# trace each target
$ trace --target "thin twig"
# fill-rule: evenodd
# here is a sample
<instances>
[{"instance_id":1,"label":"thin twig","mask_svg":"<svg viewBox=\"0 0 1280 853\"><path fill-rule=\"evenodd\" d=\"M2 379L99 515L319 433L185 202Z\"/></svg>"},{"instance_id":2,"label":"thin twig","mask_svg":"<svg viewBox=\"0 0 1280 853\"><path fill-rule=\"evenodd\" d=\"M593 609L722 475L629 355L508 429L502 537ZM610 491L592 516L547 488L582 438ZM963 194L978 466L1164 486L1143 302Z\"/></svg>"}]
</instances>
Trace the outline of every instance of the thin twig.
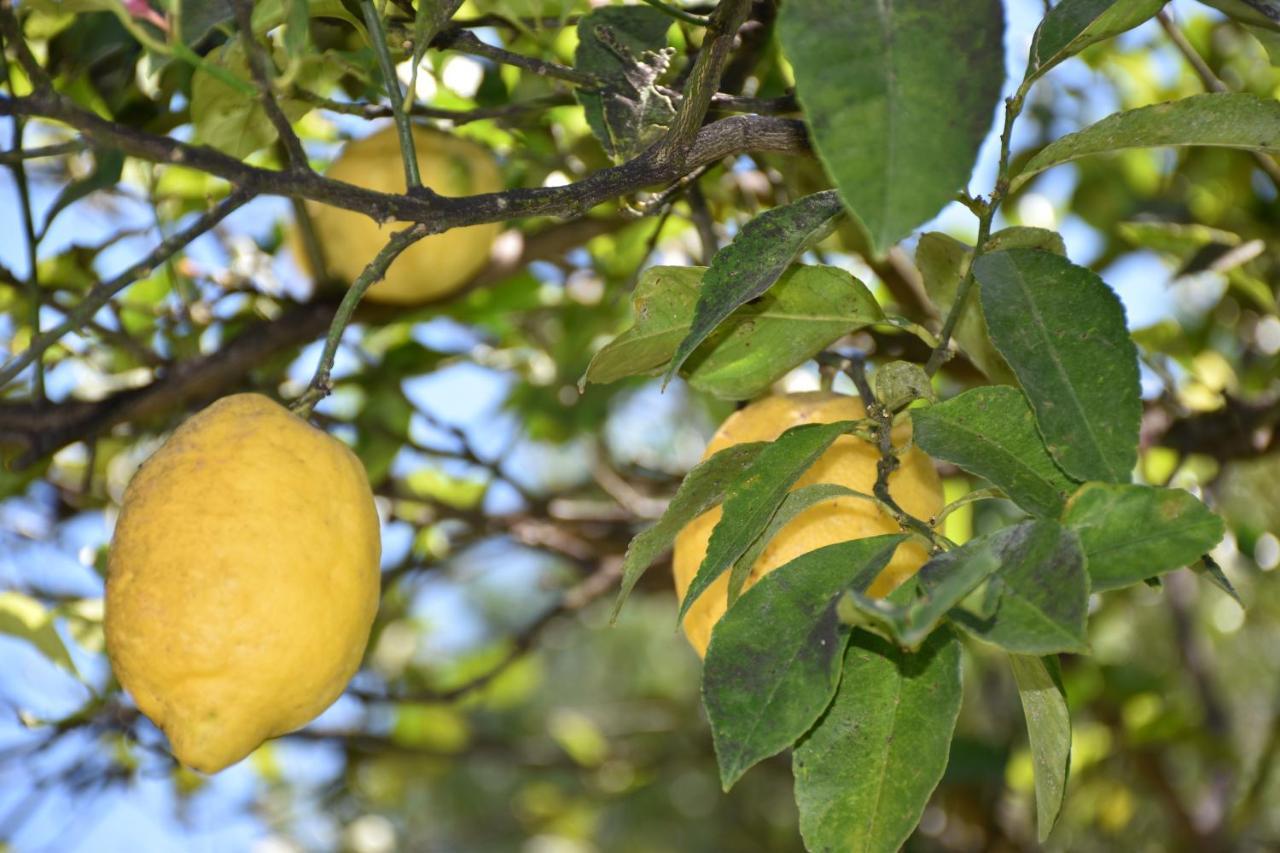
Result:
<instances>
[{"instance_id":1,"label":"thin twig","mask_svg":"<svg viewBox=\"0 0 1280 853\"><path fill-rule=\"evenodd\" d=\"M244 45L250 70L256 84L265 113L275 128L288 157L290 168L304 170L309 169L307 157L301 143L290 122L281 109L274 93L266 54L255 37L252 25L253 0L233 0L234 12Z\"/></svg>"},{"instance_id":2,"label":"thin twig","mask_svg":"<svg viewBox=\"0 0 1280 853\"><path fill-rule=\"evenodd\" d=\"M38 251L40 239L36 230L32 208L30 189L25 166L25 160L21 155L23 151L26 121L16 116L13 122L12 148L19 156L10 166L18 190L24 238L29 267L24 287L29 305L28 320L33 340L39 336L43 295L39 275ZM37 357L32 377L32 396L37 405L43 405L46 399L43 357ZM8 65L6 60L0 69L5 85L12 91L12 83Z\"/></svg>"},{"instance_id":3,"label":"thin twig","mask_svg":"<svg viewBox=\"0 0 1280 853\"><path fill-rule=\"evenodd\" d=\"M422 188L411 122L403 109L404 97L387 44L387 40L381 17L372 0L362 0L361 5L369 39L379 66L390 102L399 138L407 188L412 192Z\"/></svg>"},{"instance_id":4,"label":"thin twig","mask_svg":"<svg viewBox=\"0 0 1280 853\"><path fill-rule=\"evenodd\" d=\"M719 86L720 76L731 55L737 32L746 19L751 6L751 0L721 0L710 18L704 40L685 87L682 100L669 129L656 146L660 158L681 160L689 144L697 134L703 123Z\"/></svg>"},{"instance_id":5,"label":"thin twig","mask_svg":"<svg viewBox=\"0 0 1280 853\"><path fill-rule=\"evenodd\" d=\"M932 376L948 358L950 339L967 303L969 294L975 282L974 267L977 260L983 253L990 234L994 217L1009 188L1009 166L1012 129L1015 121L1020 112L1030 87L1030 81L1024 80L1014 95L1005 100L1004 111L1004 122L1000 140L1000 153L996 182L990 197L985 201L975 200L974 205L979 212L979 225L977 242L965 276L958 288L954 302L944 321L937 345L932 352L925 368L927 374Z\"/></svg>"},{"instance_id":6,"label":"thin twig","mask_svg":"<svg viewBox=\"0 0 1280 853\"><path fill-rule=\"evenodd\" d=\"M64 156L75 154L85 150L88 146L84 141L79 139L66 142L31 148L0 152L0 165L12 165L17 162L38 159Z\"/></svg>"},{"instance_id":7,"label":"thin twig","mask_svg":"<svg viewBox=\"0 0 1280 853\"><path fill-rule=\"evenodd\" d=\"M514 66L545 78L562 80L580 86L598 86L598 80L590 73L556 63L516 53L485 43L468 30L452 29L435 37L431 43L432 47L452 50L486 58L498 63Z\"/></svg>"},{"instance_id":8,"label":"thin twig","mask_svg":"<svg viewBox=\"0 0 1280 853\"><path fill-rule=\"evenodd\" d=\"M576 218L601 203L647 187L672 182L700 166L748 151L791 153L809 153L808 137L802 121L769 116L734 115L701 127L679 158L663 158L654 147L619 165L601 169L576 182L561 186L516 189L459 197L424 196L424 192L395 194L374 191L312 173L299 174L259 168L206 146L199 146L108 121L53 91L17 98L0 96L0 116L25 115L53 119L76 127L97 145L117 148L138 159L180 165L219 177L255 193L297 197L363 213L380 221L391 219L423 223L433 233L464 226L538 216Z\"/></svg>"},{"instance_id":9,"label":"thin twig","mask_svg":"<svg viewBox=\"0 0 1280 853\"><path fill-rule=\"evenodd\" d=\"M705 27L710 24L710 19L705 16L695 14L677 6L669 4L660 0L642 0L647 4L659 10L673 18L693 25Z\"/></svg>"},{"instance_id":10,"label":"thin twig","mask_svg":"<svg viewBox=\"0 0 1280 853\"><path fill-rule=\"evenodd\" d=\"M27 349L12 358L0 368L0 386L10 381L64 335L82 326L115 295L134 282L151 274L156 267L213 227L234 211L251 199L252 193L237 189L213 209L200 217L189 226L164 240L146 257L110 280L97 284L66 316L61 323L33 337Z\"/></svg>"},{"instance_id":11,"label":"thin twig","mask_svg":"<svg viewBox=\"0 0 1280 853\"><path fill-rule=\"evenodd\" d=\"M35 91L39 93L46 93L53 90L53 84L48 74L32 53L25 39L13 8L12 0L0 0L0 32L8 45L12 47L19 64L27 75Z\"/></svg>"},{"instance_id":12,"label":"thin twig","mask_svg":"<svg viewBox=\"0 0 1280 853\"><path fill-rule=\"evenodd\" d=\"M357 306L369 288L382 279L391 263L408 247L427 235L427 229L419 223L395 233L351 285L335 313L314 375L306 390L290 405L294 411L304 416L309 415L312 408L329 393L331 371L342 336Z\"/></svg>"},{"instance_id":13,"label":"thin twig","mask_svg":"<svg viewBox=\"0 0 1280 853\"><path fill-rule=\"evenodd\" d=\"M453 110L426 106L415 103L408 109L411 116L451 121L456 127L479 120L504 120L554 107L574 104L574 98L570 93L565 92L498 106L481 107L470 110ZM393 117L393 111L388 105L337 101L327 98L299 88L293 91L295 97L329 111L370 119Z\"/></svg>"},{"instance_id":14,"label":"thin twig","mask_svg":"<svg viewBox=\"0 0 1280 853\"><path fill-rule=\"evenodd\" d=\"M621 574L621 559L615 555L601 560L597 569L562 595L559 601L511 638L511 648L499 662L478 676L451 688L440 690L418 690L408 693L391 695L352 689L351 694L365 701L398 703L443 702L456 701L489 684L531 649L542 631L560 616L578 611L613 589Z\"/></svg>"},{"instance_id":15,"label":"thin twig","mask_svg":"<svg viewBox=\"0 0 1280 853\"><path fill-rule=\"evenodd\" d=\"M889 478L899 466L898 449L894 447L892 438L894 413L879 403L866 375L865 365L861 357L820 353L818 359L819 363L833 365L847 374L853 382L863 403L867 416L875 424L875 438L879 455L876 480L873 489L874 498L899 524L904 530L918 535L938 549L951 543L924 521L913 516L902 508L890 493Z\"/></svg>"}]
</instances>

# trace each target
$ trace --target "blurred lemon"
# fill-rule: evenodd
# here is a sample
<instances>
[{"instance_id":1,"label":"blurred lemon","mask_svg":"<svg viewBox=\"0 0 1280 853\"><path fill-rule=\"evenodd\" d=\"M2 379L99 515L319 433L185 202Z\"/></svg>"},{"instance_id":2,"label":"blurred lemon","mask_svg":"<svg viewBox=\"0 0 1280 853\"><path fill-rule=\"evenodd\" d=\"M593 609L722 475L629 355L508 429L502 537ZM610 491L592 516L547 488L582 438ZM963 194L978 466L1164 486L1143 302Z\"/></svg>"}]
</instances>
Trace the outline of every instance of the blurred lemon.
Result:
<instances>
[{"instance_id":1,"label":"blurred lemon","mask_svg":"<svg viewBox=\"0 0 1280 853\"><path fill-rule=\"evenodd\" d=\"M869 501L850 497L839 497L817 503L795 517L770 541L751 570L744 590L773 570L810 551L830 544L900 531L896 521ZM768 396L736 412L723 423L709 443L704 458L741 442L772 441L789 428L803 424L855 420L867 417L859 398L823 392ZM858 437L843 435L794 483L793 489L820 483L838 484L868 494L874 489L878 449ZM901 466L889 477L890 494L906 512L924 520L937 515L944 505L943 488L929 457L914 447L901 455ZM683 597L704 558L712 532L723 512L719 506L691 521L676 538L673 551L673 570L678 597ZM690 607L683 624L687 636L699 654L704 656L714 624L726 613L729 572L724 573ZM893 557L866 592L873 597L884 596L915 574L928 558L927 549L913 540L899 546ZM910 439L910 423L894 429L894 447L903 447Z\"/></svg>"},{"instance_id":2,"label":"blurred lemon","mask_svg":"<svg viewBox=\"0 0 1280 853\"><path fill-rule=\"evenodd\" d=\"M398 304L412 304L443 298L466 284L488 261L490 249L502 226L495 223L453 229L425 238L410 246L391 264L384 279L371 287L366 296L371 301ZM422 185L443 196L460 196L499 191L504 188L497 163L489 151L475 143L437 131L416 127L412 130ZM396 220L379 224L363 214L310 201L306 202L329 273L349 283L355 280L393 234L410 224ZM390 127L362 139L348 143L326 173L331 178L383 193L404 194L407 188L396 127ZM309 264L300 236L294 228L294 254L303 265Z\"/></svg>"},{"instance_id":3,"label":"blurred lemon","mask_svg":"<svg viewBox=\"0 0 1280 853\"><path fill-rule=\"evenodd\" d=\"M368 482L360 462L345 446L264 396L243 393L221 399L183 423L134 476L126 491L110 550L105 613L106 643L114 672L142 711L167 734L173 753L185 766L213 773L245 757L266 739L295 730L316 717L338 697L360 664L379 599L379 524Z\"/></svg>"}]
</instances>

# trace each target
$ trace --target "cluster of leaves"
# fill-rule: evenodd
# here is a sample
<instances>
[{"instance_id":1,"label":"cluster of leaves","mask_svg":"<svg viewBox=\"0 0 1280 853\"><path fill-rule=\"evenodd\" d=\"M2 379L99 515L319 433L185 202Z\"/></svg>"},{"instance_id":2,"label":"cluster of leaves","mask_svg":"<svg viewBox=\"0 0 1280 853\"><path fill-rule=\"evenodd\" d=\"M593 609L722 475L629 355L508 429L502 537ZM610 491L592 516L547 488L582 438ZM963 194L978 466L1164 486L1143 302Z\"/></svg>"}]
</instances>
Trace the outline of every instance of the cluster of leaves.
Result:
<instances>
[{"instance_id":1,"label":"cluster of leaves","mask_svg":"<svg viewBox=\"0 0 1280 853\"><path fill-rule=\"evenodd\" d=\"M1119 299L1097 275L1066 260L1058 234L1013 228L974 248L930 234L919 247L924 278L956 325L957 341L995 383L910 411L916 445L988 482L1027 515L1025 520L951 548L942 540L918 576L882 602L862 594L904 538L899 535L846 542L807 553L739 593L759 550L797 511L843 490L819 485L788 493L795 480L841 434L880 426L873 421L794 427L772 443L743 445L719 452L690 473L663 519L629 549L623 596L688 519L721 502L725 508L680 613L728 570L730 609L712 635L703 677L704 700L726 789L755 763L791 746L802 832L810 849L894 850L912 833L944 769L962 692L957 631L1006 650L1026 708L1035 767L1041 839L1047 837L1061 808L1069 762L1070 724L1055 655L1088 653L1089 595L1141 583L1193 564L1234 595L1208 553L1223 537L1224 522L1187 491L1132 484L1142 415L1138 357ZM624 373L682 371L697 388L746 399L850 330L885 320L875 310L831 311L837 300L814 293L803 308L801 282L831 275L827 267L789 267L847 205L864 229L872 252L882 251L936 213L969 174L1003 78L999 55L1002 11L908 3L891 6L793 2L783 11L781 36L818 149L839 191L814 195L756 217L703 271L652 269L636 297L636 325L598 354L586 377L606 382ZM1163 5L1068 2L1052 9L1036 33L1026 79L1006 105L1005 158L989 208L1046 168L1088 155L1157 146L1219 146L1280 153L1280 103L1244 94L1208 94L1119 113L1046 146L1006 175L1008 132L1031 82L1070 54L1146 21ZM846 300L862 303L863 284L844 278ZM979 305L963 301L970 285L977 285ZM685 280L701 277L696 303Z\"/></svg>"},{"instance_id":2,"label":"cluster of leaves","mask_svg":"<svg viewBox=\"0 0 1280 853\"><path fill-rule=\"evenodd\" d=\"M1249 251L1275 233L1245 150L1267 155L1280 149L1280 115L1257 49L1194 30L1198 46L1244 92L1199 94L1150 82L1111 38L1150 19L1161 3L1063 0L1040 25L1008 121L1049 71L1074 55L1119 80L1129 109L1060 139L1061 115L1042 103L1022 116L1041 132L1029 155L1006 158L992 197L966 201L987 222L974 246L938 232L920 236L915 259L924 289L962 355L936 374L874 354L876 397L928 453L989 486L999 523L956 547L934 534L935 555L918 577L883 602L861 594L901 538L883 537L816 550L744 591L746 573L772 536L806 507L849 491L828 484L788 490L811 461L845 432L875 437L877 421L796 429L771 444L733 447L692 470L662 517L633 541L625 561L625 595L688 519L722 502L727 511L684 607L727 571L734 604L716 631L704 670L705 700L723 784L737 786L701 846L782 848L779 834L755 837L751 801L776 801L778 762L745 771L791 746L801 830L811 848L892 848L911 832L954 751L972 742L957 726L962 690L994 671L1014 679L1027 714L1041 836L1063 810L1073 719L1089 683L1066 698L1073 674L1055 656L1090 651L1085 619L1135 595L1092 598L1194 564L1225 585L1204 555L1222 535L1222 523L1190 492L1131 483L1139 427L1138 358L1186 372L1192 391L1176 402L1210 410L1236 391L1263 393L1273 384L1278 359L1234 334L1276 314L1273 260ZM352 336L364 363L340 377L322 421L354 444L389 511L390 526L413 532L405 563L391 568L365 684L394 696L432 696L489 670L512 646L505 634L464 673L392 658L399 639L429 633L414 611L417 574L492 538L518 538L528 513L579 538L576 552L617 553L642 517L617 507L579 522L549 515L555 499L608 501L581 464L550 486L440 424L407 389L422 377L467 365L503 376L521 440L575 440L566 455L620 460L641 498L671 486L673 449L629 456L601 436L630 392L651 376L676 377L716 401L748 400L848 336L929 350L940 342L929 315L886 296L880 259L964 187L1003 87L1001 3L788 1L753 82L756 100L786 102L793 83L822 166L763 155L713 168L657 197L653 217L624 222L617 203L593 211L599 237L555 269L517 272L444 306L378 316ZM454 93L441 80L448 56L423 42L441 3L384 6L389 51L438 86L429 100L409 88L416 119L447 119L500 153L512 186L578 178L639 153L668 129L705 19L648 6L473 2L463 14L491 18L507 50L541 58L539 72L487 60L474 93ZM283 165L230 3L30 0L20 10L59 91L121 125L181 135L268 168ZM455 796L459 809L519 795L522 830L581 834L578 798L546 806L546 788L485 772L518 752L531 779L546 776L546 730L584 778L608 775L600 734L577 718L549 725L564 691L592 661L613 674L663 667L671 642L636 665L627 633L606 656L594 636L558 671L517 735L493 695L463 710L431 702L371 702L366 730L329 737L346 746L348 809L412 810L404 791ZM51 375L93 369L74 395L91 398L163 376L309 307L268 289L262 272L283 242L277 229L247 247L221 236L216 263L196 251L161 266L44 357ZM313 152L336 136L331 116L390 116L362 4L322 0L254 3L252 33L268 46L277 101ZM1227 277L1222 314L1180 318L1129 335L1116 296L1090 268L1068 261L1061 235L1035 228L992 228L998 200L1009 211L1049 168L1069 162L1082 175L1070 208L1102 234L1101 267L1137 246L1160 255L1186 280L1208 270ZM75 149L52 176L59 189L37 237L91 203L143 203L164 232L229 190L224 181L176 164L143 164L51 124L40 130ZM183 414L173 403L55 459L0 477L4 495L21 495L35 477L52 484L56 515L108 508L151 437ZM24 638L65 669L79 651L100 651L100 609L94 596L60 604L36 591L0 595L0 632ZM45 311L66 315L99 279L116 238L40 257ZM662 689L645 698L679 719L661 730L668 744L634 766L675 789L706 752L693 742L688 692ZM1246 25L1215 35L1275 44L1269 0L1220 4ZM289 375L296 340L246 368L235 384L275 391ZM1252 519L1274 472L1262 463L1227 479ZM0 291L19 348L32 310L25 287ZM506 751L501 762L457 761L447 773L459 789L444 792L444 763L487 739ZM448 348L420 330L442 313L464 327L469 344ZM486 500L504 480L521 492L518 512L492 512ZM874 267L865 282L822 258L848 251ZM1179 148L1178 180L1168 179L1151 147ZM1268 529L1266 517L1238 529L1248 549ZM643 267L655 253L668 265L698 251L707 265ZM483 847L489 820L454 830ZM21 64L12 64L11 95L31 89ZM618 685L602 676L588 683L599 694ZM961 679L961 638L974 642ZM716 253L715 232L738 236ZM514 223L530 235L548 223Z\"/></svg>"}]
</instances>

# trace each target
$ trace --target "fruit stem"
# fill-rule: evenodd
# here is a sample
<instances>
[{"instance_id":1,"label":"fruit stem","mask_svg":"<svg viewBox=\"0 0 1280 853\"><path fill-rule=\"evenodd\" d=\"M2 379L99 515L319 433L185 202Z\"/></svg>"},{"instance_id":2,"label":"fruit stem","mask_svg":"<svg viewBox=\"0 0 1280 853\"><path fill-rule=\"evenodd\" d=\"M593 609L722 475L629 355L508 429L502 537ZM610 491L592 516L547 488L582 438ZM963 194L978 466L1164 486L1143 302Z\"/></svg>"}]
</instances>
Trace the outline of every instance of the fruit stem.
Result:
<instances>
[{"instance_id":1,"label":"fruit stem","mask_svg":"<svg viewBox=\"0 0 1280 853\"><path fill-rule=\"evenodd\" d=\"M389 266L404 250L428 233L428 227L419 223L395 233L355 280L336 310L315 372L307 388L290 406L291 410L304 418L309 416L314 406L331 391L331 372L342 337L360 301L371 286L383 278Z\"/></svg>"}]
</instances>

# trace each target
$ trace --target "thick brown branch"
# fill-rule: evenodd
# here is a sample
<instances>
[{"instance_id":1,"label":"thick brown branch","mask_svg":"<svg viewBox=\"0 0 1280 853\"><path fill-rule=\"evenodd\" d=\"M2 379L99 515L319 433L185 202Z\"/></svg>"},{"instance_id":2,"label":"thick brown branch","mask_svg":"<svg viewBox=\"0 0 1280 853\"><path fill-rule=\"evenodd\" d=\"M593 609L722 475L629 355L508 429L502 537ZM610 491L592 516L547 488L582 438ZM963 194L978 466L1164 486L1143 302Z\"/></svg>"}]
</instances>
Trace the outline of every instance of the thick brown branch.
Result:
<instances>
[{"instance_id":1,"label":"thick brown branch","mask_svg":"<svg viewBox=\"0 0 1280 853\"><path fill-rule=\"evenodd\" d=\"M686 147L697 138L713 98L718 90L721 75L731 55L738 30L745 21L752 5L750 0L722 0L713 13L702 45L684 90L684 94L677 113L668 131L655 147L659 162L687 163Z\"/></svg>"},{"instance_id":2,"label":"thick brown branch","mask_svg":"<svg viewBox=\"0 0 1280 853\"><path fill-rule=\"evenodd\" d=\"M300 174L256 168L209 147L191 145L110 122L50 92L19 98L0 98L0 115L34 116L63 122L77 128L98 146L119 148L129 155L152 162L180 164L221 178L255 193L302 198L362 213L381 221L392 219L424 223L431 234L469 225L540 216L575 218L603 202L649 187L672 182L697 167L748 151L799 153L810 150L802 121L755 115L738 115L718 120L698 130L679 162L659 157L656 147L628 162L596 172L579 181L564 186L520 189L455 198L424 198L408 194L396 195L373 191L311 173Z\"/></svg>"}]
</instances>

